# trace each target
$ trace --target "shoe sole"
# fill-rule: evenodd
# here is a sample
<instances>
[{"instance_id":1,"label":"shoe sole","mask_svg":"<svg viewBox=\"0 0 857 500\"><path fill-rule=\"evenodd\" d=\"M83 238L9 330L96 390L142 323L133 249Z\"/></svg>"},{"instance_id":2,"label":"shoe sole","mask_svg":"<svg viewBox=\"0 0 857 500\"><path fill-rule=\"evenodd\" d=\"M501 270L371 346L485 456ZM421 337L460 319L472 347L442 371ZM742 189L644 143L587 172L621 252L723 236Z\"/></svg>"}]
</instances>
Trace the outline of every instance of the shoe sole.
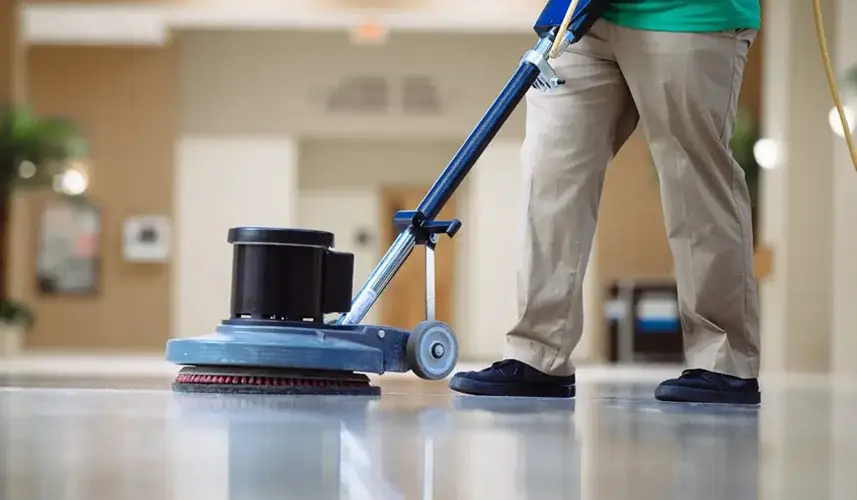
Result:
<instances>
[{"instance_id":1,"label":"shoe sole","mask_svg":"<svg viewBox=\"0 0 857 500\"><path fill-rule=\"evenodd\" d=\"M658 387L655 391L655 398L660 401L667 402L701 403L743 405L758 405L762 402L760 393L732 393L668 386L666 387Z\"/></svg>"},{"instance_id":2,"label":"shoe sole","mask_svg":"<svg viewBox=\"0 0 857 500\"><path fill-rule=\"evenodd\" d=\"M476 381L458 378L453 378L449 384L451 390L464 394L478 396L519 397L548 398L562 398L567 399L575 397L575 385L550 385L495 383Z\"/></svg>"}]
</instances>

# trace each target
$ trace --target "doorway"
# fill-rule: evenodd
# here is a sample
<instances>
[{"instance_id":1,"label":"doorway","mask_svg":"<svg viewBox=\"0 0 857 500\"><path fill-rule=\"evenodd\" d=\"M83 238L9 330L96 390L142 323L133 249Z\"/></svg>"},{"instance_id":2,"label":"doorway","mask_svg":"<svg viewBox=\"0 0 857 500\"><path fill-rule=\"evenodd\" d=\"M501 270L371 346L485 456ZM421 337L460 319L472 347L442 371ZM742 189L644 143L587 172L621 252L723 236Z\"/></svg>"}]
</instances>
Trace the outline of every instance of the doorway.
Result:
<instances>
[{"instance_id":1,"label":"doorway","mask_svg":"<svg viewBox=\"0 0 857 500\"><path fill-rule=\"evenodd\" d=\"M378 302L381 324L404 329L411 329L425 319L425 289L426 285L425 266L425 247L418 245L402 267L388 285ZM454 251L454 239L442 236L435 250L435 261L436 319L451 324L453 313ZM427 187L390 187L382 189L381 200L381 237L385 247L389 247L398 235L392 221L395 213L401 210L414 210L428 191ZM449 220L455 218L455 199L453 196L442 210L438 218L442 220Z\"/></svg>"}]
</instances>

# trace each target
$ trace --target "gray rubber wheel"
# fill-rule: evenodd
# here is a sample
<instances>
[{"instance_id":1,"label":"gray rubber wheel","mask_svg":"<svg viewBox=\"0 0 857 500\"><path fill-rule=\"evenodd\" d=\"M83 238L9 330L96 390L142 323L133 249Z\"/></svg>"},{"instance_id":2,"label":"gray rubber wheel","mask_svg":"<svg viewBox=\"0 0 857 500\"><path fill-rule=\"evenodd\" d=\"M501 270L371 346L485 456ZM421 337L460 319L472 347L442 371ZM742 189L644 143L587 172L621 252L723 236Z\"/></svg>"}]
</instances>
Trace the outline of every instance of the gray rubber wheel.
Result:
<instances>
[{"instance_id":1,"label":"gray rubber wheel","mask_svg":"<svg viewBox=\"0 0 857 500\"><path fill-rule=\"evenodd\" d=\"M412 371L419 377L426 380L442 380L452 373L456 365L458 357L458 344L454 332L447 324L437 321L424 321L417 325L409 335L406 347L406 359Z\"/></svg>"}]
</instances>

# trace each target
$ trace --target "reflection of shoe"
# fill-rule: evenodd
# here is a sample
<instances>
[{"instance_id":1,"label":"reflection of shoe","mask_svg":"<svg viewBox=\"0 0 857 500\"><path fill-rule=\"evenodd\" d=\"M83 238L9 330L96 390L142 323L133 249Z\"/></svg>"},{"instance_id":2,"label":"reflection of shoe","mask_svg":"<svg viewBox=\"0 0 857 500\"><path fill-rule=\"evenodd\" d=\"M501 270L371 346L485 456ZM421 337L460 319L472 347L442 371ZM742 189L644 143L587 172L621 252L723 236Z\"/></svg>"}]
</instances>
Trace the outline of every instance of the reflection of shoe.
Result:
<instances>
[{"instance_id":1,"label":"reflection of shoe","mask_svg":"<svg viewBox=\"0 0 857 500\"><path fill-rule=\"evenodd\" d=\"M453 390L465 394L487 396L562 398L572 398L575 394L575 376L553 376L547 375L530 366L516 360L505 360L493 364L489 368L476 372L462 372L455 375L449 383L449 387Z\"/></svg>"},{"instance_id":2,"label":"reflection of shoe","mask_svg":"<svg viewBox=\"0 0 857 500\"><path fill-rule=\"evenodd\" d=\"M575 398L552 398L535 401L531 398L516 398L512 397L504 398L455 395L452 399L452 408L458 412L486 412L497 415L513 416L517 415L546 417L553 415L572 415L575 409Z\"/></svg>"},{"instance_id":3,"label":"reflection of shoe","mask_svg":"<svg viewBox=\"0 0 857 500\"><path fill-rule=\"evenodd\" d=\"M760 404L761 398L757 379L743 379L699 369L685 370L679 378L668 380L660 384L655 390L655 396L659 401L682 402L735 404L756 405Z\"/></svg>"}]
</instances>

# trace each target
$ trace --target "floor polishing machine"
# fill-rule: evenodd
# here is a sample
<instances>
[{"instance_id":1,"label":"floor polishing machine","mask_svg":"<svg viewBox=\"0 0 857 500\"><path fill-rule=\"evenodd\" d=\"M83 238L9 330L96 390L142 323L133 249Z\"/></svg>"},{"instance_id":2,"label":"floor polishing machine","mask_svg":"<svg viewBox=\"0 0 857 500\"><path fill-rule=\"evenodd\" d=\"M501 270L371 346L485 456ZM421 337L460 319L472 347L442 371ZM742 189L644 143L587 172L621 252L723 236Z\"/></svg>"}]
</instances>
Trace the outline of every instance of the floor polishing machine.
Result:
<instances>
[{"instance_id":1,"label":"floor polishing machine","mask_svg":"<svg viewBox=\"0 0 857 500\"><path fill-rule=\"evenodd\" d=\"M166 361L182 366L173 385L174 391L223 393L320 394L378 395L381 389L371 385L365 373L378 374L411 371L424 380L441 380L453 372L458 358L458 344L452 328L434 318L434 250L441 237L454 237L463 224L457 220L436 220L439 213L531 87L547 92L564 84L553 71L548 61L582 37L600 15L609 0L550 0L534 27L540 41L524 55L516 71L416 209L395 214L393 223L400 233L352 301L354 255L335 251L333 233L301 229L242 227L229 229L227 241L233 245L233 265L230 318L223 320L212 334L199 337L170 339L166 349ZM393 327L360 324L362 320L417 245L426 247L426 319L409 331Z\"/></svg>"}]
</instances>

